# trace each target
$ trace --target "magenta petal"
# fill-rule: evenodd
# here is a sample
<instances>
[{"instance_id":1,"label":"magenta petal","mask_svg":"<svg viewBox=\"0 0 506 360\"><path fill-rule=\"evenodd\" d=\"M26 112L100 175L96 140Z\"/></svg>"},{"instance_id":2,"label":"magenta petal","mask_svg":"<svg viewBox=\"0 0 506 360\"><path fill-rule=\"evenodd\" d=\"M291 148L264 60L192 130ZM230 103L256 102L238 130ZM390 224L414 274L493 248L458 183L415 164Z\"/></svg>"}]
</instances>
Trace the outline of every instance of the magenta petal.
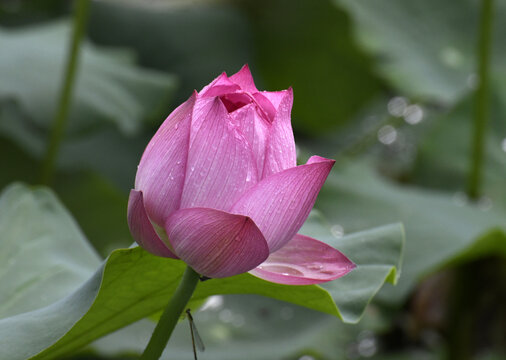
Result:
<instances>
[{"instance_id":1,"label":"magenta petal","mask_svg":"<svg viewBox=\"0 0 506 360\"><path fill-rule=\"evenodd\" d=\"M233 207L232 212L251 217L264 235L271 252L278 250L293 238L308 216L313 206L317 196L335 161L314 156L310 159L307 164L288 169L265 178L245 193Z\"/></svg>"},{"instance_id":2,"label":"magenta petal","mask_svg":"<svg viewBox=\"0 0 506 360\"><path fill-rule=\"evenodd\" d=\"M240 86L242 90L246 91L253 94L258 91L254 83L254 80L251 73L248 65L246 64L235 74L229 77L229 80L236 84Z\"/></svg>"},{"instance_id":3,"label":"magenta petal","mask_svg":"<svg viewBox=\"0 0 506 360\"><path fill-rule=\"evenodd\" d=\"M277 91L270 92L272 91L262 91L258 93L262 95L271 103L273 107L277 110L280 104L283 99L287 94L291 93L292 99L293 97L293 92L291 88L287 90Z\"/></svg>"},{"instance_id":4,"label":"magenta petal","mask_svg":"<svg viewBox=\"0 0 506 360\"><path fill-rule=\"evenodd\" d=\"M227 76L226 73L223 73L215 79L208 85L203 88L199 93L200 96L205 97L209 97L220 96L226 94L233 93L241 90L240 86L231 81Z\"/></svg>"},{"instance_id":5,"label":"magenta petal","mask_svg":"<svg viewBox=\"0 0 506 360\"><path fill-rule=\"evenodd\" d=\"M265 154L266 141L269 133L270 125L259 113L257 110L257 104L252 103L237 110L230 114L233 122L238 128L248 143L252 151L253 156L254 156L257 169L257 172L263 169ZM260 177L261 173L257 175Z\"/></svg>"},{"instance_id":6,"label":"magenta petal","mask_svg":"<svg viewBox=\"0 0 506 360\"><path fill-rule=\"evenodd\" d=\"M135 189L143 192L144 202L149 218L160 226L164 224L166 217L173 211L179 208L180 201L184 182L190 134L191 117L196 99L196 92L188 100L171 113L158 130L146 148L139 164L135 181Z\"/></svg>"},{"instance_id":7,"label":"magenta petal","mask_svg":"<svg viewBox=\"0 0 506 360\"><path fill-rule=\"evenodd\" d=\"M128 203L127 219L130 231L135 240L142 248L155 255L164 257L177 258L161 240L156 233L148 217L144 207L143 194L141 191L131 190Z\"/></svg>"},{"instance_id":8,"label":"magenta petal","mask_svg":"<svg viewBox=\"0 0 506 360\"><path fill-rule=\"evenodd\" d=\"M272 104L265 96L260 93L256 93L252 95L259 107L268 121L271 123L275 120L276 113L276 109Z\"/></svg>"},{"instance_id":9,"label":"magenta petal","mask_svg":"<svg viewBox=\"0 0 506 360\"><path fill-rule=\"evenodd\" d=\"M205 207L228 211L231 207L246 190L257 183L257 171L255 159L247 141L236 126L231 122L231 118L220 99L215 97L213 98L199 98L194 112L190 140L190 146L186 171L186 176L180 208L195 207Z\"/></svg>"},{"instance_id":10,"label":"magenta petal","mask_svg":"<svg viewBox=\"0 0 506 360\"><path fill-rule=\"evenodd\" d=\"M263 178L286 169L291 168L296 166L296 150L292 127L291 126L291 111L293 100L293 92L291 88L286 92L277 109L276 115L272 124L269 138L267 143L264 167L262 177Z\"/></svg>"},{"instance_id":11,"label":"magenta petal","mask_svg":"<svg viewBox=\"0 0 506 360\"><path fill-rule=\"evenodd\" d=\"M246 272L254 268L264 261L269 254L268 246L261 232L250 218L213 209L203 208L180 209L169 217L166 223L166 231L175 252L180 258L199 273L206 276L215 278L226 277Z\"/></svg>"},{"instance_id":12,"label":"magenta petal","mask_svg":"<svg viewBox=\"0 0 506 360\"><path fill-rule=\"evenodd\" d=\"M332 247L318 240L302 235L298 234L292 239L285 246L270 255L267 260L254 269L250 271L250 273L265 280L276 283L291 285L303 285L316 284L329 281L334 280L345 275L355 268L355 264L348 259L345 255Z\"/></svg>"}]
</instances>

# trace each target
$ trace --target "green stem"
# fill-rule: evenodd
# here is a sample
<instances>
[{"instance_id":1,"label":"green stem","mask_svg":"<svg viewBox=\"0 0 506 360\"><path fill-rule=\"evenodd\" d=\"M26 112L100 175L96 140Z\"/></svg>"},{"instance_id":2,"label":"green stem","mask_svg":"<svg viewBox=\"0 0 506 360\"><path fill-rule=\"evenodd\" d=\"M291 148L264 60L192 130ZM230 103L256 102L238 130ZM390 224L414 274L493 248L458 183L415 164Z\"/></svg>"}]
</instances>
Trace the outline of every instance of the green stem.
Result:
<instances>
[{"instance_id":1,"label":"green stem","mask_svg":"<svg viewBox=\"0 0 506 360\"><path fill-rule=\"evenodd\" d=\"M169 339L177 323L179 318L191 297L196 287L200 277L192 268L188 266L184 273L181 281L175 292L160 318L158 323L144 352L140 358L140 360L158 360L166 346Z\"/></svg>"},{"instance_id":2,"label":"green stem","mask_svg":"<svg viewBox=\"0 0 506 360\"><path fill-rule=\"evenodd\" d=\"M57 110L53 121L50 135L48 141L45 155L42 165L41 182L44 184L49 184L53 175L56 159L64 134L69 111L71 103L74 84L78 66L79 54L80 46L85 33L89 10L90 0L77 0L75 6L73 22L73 31L69 50L67 56L67 61L60 95Z\"/></svg>"},{"instance_id":3,"label":"green stem","mask_svg":"<svg viewBox=\"0 0 506 360\"><path fill-rule=\"evenodd\" d=\"M490 96L489 83L490 60L492 37L493 0L482 0L478 47L478 86L475 95L475 101L474 122L472 134L472 152L470 160L470 168L468 186L467 192L470 198L475 199L479 197L482 179L483 165L485 142L486 128L489 116L489 100Z\"/></svg>"}]
</instances>

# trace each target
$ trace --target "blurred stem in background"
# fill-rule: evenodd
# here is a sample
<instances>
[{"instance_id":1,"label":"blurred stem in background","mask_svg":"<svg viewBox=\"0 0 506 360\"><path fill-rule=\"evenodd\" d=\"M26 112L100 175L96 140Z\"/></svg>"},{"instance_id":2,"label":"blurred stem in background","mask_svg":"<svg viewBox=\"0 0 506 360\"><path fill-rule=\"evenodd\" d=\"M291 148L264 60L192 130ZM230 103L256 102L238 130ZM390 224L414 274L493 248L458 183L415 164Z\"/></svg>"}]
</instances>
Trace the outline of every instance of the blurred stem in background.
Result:
<instances>
[{"instance_id":1,"label":"blurred stem in background","mask_svg":"<svg viewBox=\"0 0 506 360\"><path fill-rule=\"evenodd\" d=\"M51 181L53 176L55 164L59 149L64 135L71 103L76 74L77 74L80 46L86 30L90 4L90 0L77 0L75 4L72 35L70 45L68 52L67 61L58 105L52 125L49 138L47 142L46 152L42 164L41 179L41 183L48 185Z\"/></svg>"},{"instance_id":2,"label":"blurred stem in background","mask_svg":"<svg viewBox=\"0 0 506 360\"><path fill-rule=\"evenodd\" d=\"M480 194L483 169L486 128L488 123L490 100L489 80L490 66L490 58L492 38L493 0L482 0L481 14L479 32L477 60L478 60L477 68L479 81L475 96L474 124L472 134L472 150L470 161L470 168L467 193L470 198L477 199Z\"/></svg>"},{"instance_id":3,"label":"blurred stem in background","mask_svg":"<svg viewBox=\"0 0 506 360\"><path fill-rule=\"evenodd\" d=\"M479 80L475 95L474 120L471 143L472 141L467 194L472 200L476 200L480 197L483 174L485 138L489 115L490 97L489 80L492 37L493 7L493 0L482 0L477 49L477 68ZM448 311L448 360L465 360L474 358L474 353L476 349L476 330L478 323L479 312L477 304L482 291L475 290L482 283L483 279L480 275L483 269L476 264L470 263L456 269L454 283Z\"/></svg>"}]
</instances>

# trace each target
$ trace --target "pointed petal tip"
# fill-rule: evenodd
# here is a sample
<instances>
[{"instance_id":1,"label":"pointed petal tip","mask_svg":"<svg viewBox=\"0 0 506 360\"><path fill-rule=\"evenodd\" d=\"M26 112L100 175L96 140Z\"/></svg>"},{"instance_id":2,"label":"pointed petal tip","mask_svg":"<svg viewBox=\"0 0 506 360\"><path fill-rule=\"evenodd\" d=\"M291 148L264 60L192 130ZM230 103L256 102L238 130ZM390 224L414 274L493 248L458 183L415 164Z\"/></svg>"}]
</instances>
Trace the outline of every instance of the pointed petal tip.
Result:
<instances>
[{"instance_id":1,"label":"pointed petal tip","mask_svg":"<svg viewBox=\"0 0 506 360\"><path fill-rule=\"evenodd\" d=\"M335 164L336 160L332 159L330 159L316 155L314 155L310 157L307 162L306 165L310 164L321 163L327 163L330 165L328 166L333 166Z\"/></svg>"},{"instance_id":2,"label":"pointed petal tip","mask_svg":"<svg viewBox=\"0 0 506 360\"><path fill-rule=\"evenodd\" d=\"M229 77L230 80L240 86L243 90L253 94L259 92L255 85L253 77L248 64L245 64L238 72Z\"/></svg>"}]
</instances>

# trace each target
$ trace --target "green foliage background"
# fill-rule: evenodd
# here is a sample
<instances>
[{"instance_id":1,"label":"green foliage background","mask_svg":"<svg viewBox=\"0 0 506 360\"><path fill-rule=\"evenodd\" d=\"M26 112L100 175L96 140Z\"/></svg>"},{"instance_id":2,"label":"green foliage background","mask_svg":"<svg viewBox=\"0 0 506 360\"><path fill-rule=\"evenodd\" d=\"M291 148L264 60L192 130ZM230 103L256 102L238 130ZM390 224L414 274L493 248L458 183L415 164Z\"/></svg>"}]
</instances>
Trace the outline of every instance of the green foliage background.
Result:
<instances>
[{"instance_id":1,"label":"green foliage background","mask_svg":"<svg viewBox=\"0 0 506 360\"><path fill-rule=\"evenodd\" d=\"M48 132L55 111L71 25L72 3L61 0L8 0L0 4L0 187L4 189L0 201L0 359L30 358L105 359L136 358L155 323L145 316L156 317L182 268L178 262L168 265L138 249L127 249L132 242L125 219L127 198L142 151L159 124L180 103L223 71L231 74L248 62L260 89L294 88L293 124L301 159L313 153L339 159L319 197L316 212L305 226L305 231L345 251L359 266L357 271L322 288L311 287L296 294L275 287L270 290L249 275L209 289L202 287L199 299L218 294L217 305L195 315L208 349L199 356L203 359L236 359L246 353L252 359L426 359L451 358L456 341L465 339L468 358L499 359L506 356L506 261L506 47L503 40L506 21L506 1L494 1L491 116L487 132L482 196L475 204L464 195L468 177L476 76L476 48L480 1L369 0L153 1L93 1L67 131L57 161L57 172L50 190L9 184L16 182L37 185ZM180 325L166 352L166 358L192 359L186 323ZM127 275L114 286L106 280L136 260L143 263L138 282ZM342 317L349 325L328 316L277 300L284 300ZM401 98L409 107L396 113L393 100ZM413 124L408 109L421 111ZM163 285L155 280L158 272L166 273ZM151 299L137 306L129 304L139 298ZM124 329L93 342L100 337L127 325ZM247 291L258 295L225 295ZM19 333L38 340L23 341ZM51 328L34 327L34 320ZM100 324L102 318L114 319Z\"/></svg>"}]
</instances>

